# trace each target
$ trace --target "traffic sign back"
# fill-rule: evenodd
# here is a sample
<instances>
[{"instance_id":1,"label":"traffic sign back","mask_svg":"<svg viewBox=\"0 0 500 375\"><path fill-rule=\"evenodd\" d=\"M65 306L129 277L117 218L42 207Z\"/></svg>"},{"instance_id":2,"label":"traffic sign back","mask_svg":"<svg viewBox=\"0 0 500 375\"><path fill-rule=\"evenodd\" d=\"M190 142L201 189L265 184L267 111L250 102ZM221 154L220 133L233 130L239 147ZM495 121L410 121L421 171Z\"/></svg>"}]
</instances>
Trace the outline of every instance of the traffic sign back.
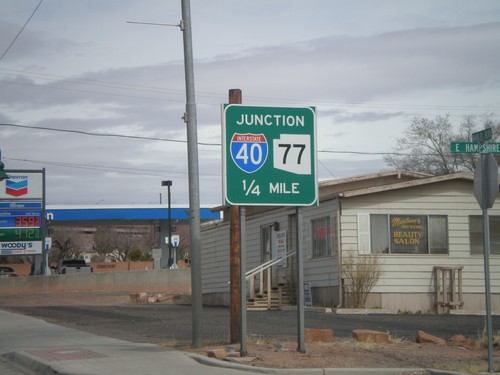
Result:
<instances>
[{"instance_id":1,"label":"traffic sign back","mask_svg":"<svg viewBox=\"0 0 500 375\"><path fill-rule=\"evenodd\" d=\"M493 205L499 190L498 177L498 165L491 153L486 155L481 155L480 163L479 163L474 172L474 194L481 208L485 209L493 207Z\"/></svg>"},{"instance_id":2,"label":"traffic sign back","mask_svg":"<svg viewBox=\"0 0 500 375\"><path fill-rule=\"evenodd\" d=\"M484 141L492 139L493 132L492 134L492 128L488 128L472 134L472 141L475 142L484 142Z\"/></svg>"}]
</instances>

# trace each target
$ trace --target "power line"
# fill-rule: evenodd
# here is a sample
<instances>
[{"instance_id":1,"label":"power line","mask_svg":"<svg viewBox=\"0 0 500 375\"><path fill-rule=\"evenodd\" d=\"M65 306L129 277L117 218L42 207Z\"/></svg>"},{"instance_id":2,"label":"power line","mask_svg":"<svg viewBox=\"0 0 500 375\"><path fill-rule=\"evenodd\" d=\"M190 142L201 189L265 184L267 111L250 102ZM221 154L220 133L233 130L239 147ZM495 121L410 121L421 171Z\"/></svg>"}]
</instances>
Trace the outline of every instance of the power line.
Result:
<instances>
[{"instance_id":1,"label":"power line","mask_svg":"<svg viewBox=\"0 0 500 375\"><path fill-rule=\"evenodd\" d=\"M13 72L26 76L51 81L57 81L63 79L67 82L109 88L118 88L133 91L137 91L184 96L184 90L180 89L167 89L159 87L95 80L34 72L30 72L0 68L0 74L6 74L13 75L13 73L2 73L2 71ZM336 101L320 100L315 99L313 103L329 106L355 108L392 109L427 110L454 111L475 110L486 111L499 111L500 107L490 106L473 106L441 105L423 104L419 105L411 104L375 103L340 102ZM308 101L303 99L278 98L259 96L247 96L247 100L278 103L303 103ZM97 94L108 95L156 100L165 100L159 98L145 97L113 93L106 93L74 88L68 88L52 86L41 86L46 88L84 92ZM196 96L221 100L226 100L226 95L218 93L198 91ZM23 82L5 81L3 82L14 84L39 86L36 83L31 84Z\"/></svg>"},{"instance_id":2,"label":"power line","mask_svg":"<svg viewBox=\"0 0 500 375\"><path fill-rule=\"evenodd\" d=\"M0 126L15 127L19 128L30 129L68 133L90 136L103 137L111 137L133 139L143 140L158 141L178 143L187 143L187 140L181 140L169 138L152 137L138 136L118 134L106 133L97 133L85 131L77 130L63 129L53 128L38 126L33 126L16 124L4 123L0 123ZM205 146L220 146L220 143L216 143L198 142L198 145Z\"/></svg>"},{"instance_id":3,"label":"power line","mask_svg":"<svg viewBox=\"0 0 500 375\"><path fill-rule=\"evenodd\" d=\"M5 123L0 123L0 126L15 127L19 128L58 132L75 134L100 137L111 137L142 140L157 141L180 143L187 143L187 141L167 138L152 137L125 135L121 134L101 133L96 133L78 130L62 129L37 126L33 126ZM388 155L399 156L407 156L407 153L393 152L369 152L363 151L341 150L317 150L318 153L341 154L369 155L378 156L384 156ZM222 147L221 143L198 142L198 145L203 146L211 146ZM436 156L436 153L422 153L421 156Z\"/></svg>"},{"instance_id":4,"label":"power line","mask_svg":"<svg viewBox=\"0 0 500 375\"><path fill-rule=\"evenodd\" d=\"M148 86L125 83L79 78L50 74L34 72L27 72L10 69L0 68L0 74L16 76L20 75L25 77L34 78L47 81L59 81L64 80L64 82L81 84L86 85L91 85L99 87L112 88L120 88L137 91L148 91L156 93L167 93L179 95L184 95L184 89L167 89L163 87ZM7 81L3 81L16 84L19 82ZM35 83L31 85L37 85ZM12 72L14 73L7 73Z\"/></svg>"},{"instance_id":5,"label":"power line","mask_svg":"<svg viewBox=\"0 0 500 375\"><path fill-rule=\"evenodd\" d=\"M186 175L187 172L168 171L139 168L110 166L90 164L84 164L55 161L33 160L29 159L9 158L3 158L7 160L32 163L78 169L113 172L124 174L140 175L147 176L164 176L165 173L174 174ZM87 136L112 137L142 140L162 141L167 142L186 143L186 140L180 140L164 138L135 136L119 134L111 134L95 133L77 130L72 130L14 124L0 123L0 126L4 126L47 131L53 131ZM396 156L407 156L407 153L393 152L372 152L360 151L338 150L317 150L318 153L331 154L345 154L375 156L385 156L389 155ZM221 178L220 174L213 174L201 173L199 178L207 180L215 178ZM207 143L199 142L199 145L222 147L221 143ZM322 161L318 157L318 162L334 177L334 175ZM426 153L421 156L436 156L436 153Z\"/></svg>"},{"instance_id":6,"label":"power line","mask_svg":"<svg viewBox=\"0 0 500 375\"><path fill-rule=\"evenodd\" d=\"M38 4L30 16L22 27L18 33L6 49L0 57L0 60L4 59L3 58L8 52L17 40L25 28L37 11L41 4L42 4L43 0L40 0Z\"/></svg>"},{"instance_id":7,"label":"power line","mask_svg":"<svg viewBox=\"0 0 500 375\"><path fill-rule=\"evenodd\" d=\"M93 164L85 164L61 162L15 158L4 157L3 159L11 161L24 162L45 165L50 165L69 168L91 170L95 171L114 172L123 174L127 174L149 176L165 176L165 174L174 175L172 174L187 175L187 172L170 171L140 168L122 167L97 165ZM201 173L199 177L208 180L215 178L220 178L221 176L217 174L213 174Z\"/></svg>"}]
</instances>

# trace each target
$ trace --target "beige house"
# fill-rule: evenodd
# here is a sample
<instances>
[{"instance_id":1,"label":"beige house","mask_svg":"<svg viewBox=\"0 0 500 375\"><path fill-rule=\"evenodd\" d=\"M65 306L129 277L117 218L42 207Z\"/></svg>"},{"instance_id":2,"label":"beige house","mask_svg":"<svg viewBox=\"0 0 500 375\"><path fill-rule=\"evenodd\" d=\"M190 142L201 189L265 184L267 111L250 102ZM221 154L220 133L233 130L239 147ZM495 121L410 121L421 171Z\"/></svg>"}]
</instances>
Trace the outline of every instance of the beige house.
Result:
<instances>
[{"instance_id":1,"label":"beige house","mask_svg":"<svg viewBox=\"0 0 500 375\"><path fill-rule=\"evenodd\" d=\"M351 284L368 273L349 278L346 271L353 265L361 269L363 264L376 269L379 273L364 305L369 308L378 308L406 312L446 312L457 309L477 312L485 310L482 212L473 194L473 175L466 173L435 176L405 171L390 171L348 178L324 181L319 184L319 206L302 208L304 282L310 287L313 306L340 307L349 306L352 301ZM280 256L285 258L270 268L271 276L264 273L257 274L254 290L265 284L289 291L292 304L296 286L295 255L287 257L280 242L285 241L288 255L296 249L296 212L294 207L246 207L246 262L248 271ZM229 304L229 249L230 223L225 220L204 226L202 230L202 271L204 302L211 304ZM500 202L488 210L490 226L491 249L490 266L493 311L500 312Z\"/></svg>"}]
</instances>

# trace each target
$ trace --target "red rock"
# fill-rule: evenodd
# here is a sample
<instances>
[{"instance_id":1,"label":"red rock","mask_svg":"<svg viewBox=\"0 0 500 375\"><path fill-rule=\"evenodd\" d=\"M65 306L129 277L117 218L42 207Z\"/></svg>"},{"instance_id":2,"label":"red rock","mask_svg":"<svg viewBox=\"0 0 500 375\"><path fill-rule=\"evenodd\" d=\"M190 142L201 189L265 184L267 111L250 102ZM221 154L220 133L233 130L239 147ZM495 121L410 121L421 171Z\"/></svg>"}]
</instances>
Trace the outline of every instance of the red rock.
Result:
<instances>
[{"instance_id":1,"label":"red rock","mask_svg":"<svg viewBox=\"0 0 500 375\"><path fill-rule=\"evenodd\" d=\"M477 341L471 338L466 337L463 335L455 335L449 340L454 344L459 345L459 346L471 349L477 347L478 344Z\"/></svg>"},{"instance_id":2,"label":"red rock","mask_svg":"<svg viewBox=\"0 0 500 375\"><path fill-rule=\"evenodd\" d=\"M226 350L224 349L218 348L220 349L211 349L207 351L207 356L211 358L223 358L227 356Z\"/></svg>"},{"instance_id":3,"label":"red rock","mask_svg":"<svg viewBox=\"0 0 500 375\"><path fill-rule=\"evenodd\" d=\"M417 337L416 338L416 342L419 343L430 343L440 345L445 345L446 341L440 337L434 336L424 332L425 331L418 331Z\"/></svg>"},{"instance_id":4,"label":"red rock","mask_svg":"<svg viewBox=\"0 0 500 375\"><path fill-rule=\"evenodd\" d=\"M133 293L131 294L130 295L130 301L133 303L143 303L147 302L148 295L146 294L148 293Z\"/></svg>"},{"instance_id":5,"label":"red rock","mask_svg":"<svg viewBox=\"0 0 500 375\"><path fill-rule=\"evenodd\" d=\"M323 329L305 328L304 331L304 340L306 343L321 342L333 342L334 338L333 330L331 329Z\"/></svg>"},{"instance_id":6,"label":"red rock","mask_svg":"<svg viewBox=\"0 0 500 375\"><path fill-rule=\"evenodd\" d=\"M356 341L361 342L386 343L389 343L390 336L388 333L379 331L371 330L360 329L352 331L353 337Z\"/></svg>"}]
</instances>

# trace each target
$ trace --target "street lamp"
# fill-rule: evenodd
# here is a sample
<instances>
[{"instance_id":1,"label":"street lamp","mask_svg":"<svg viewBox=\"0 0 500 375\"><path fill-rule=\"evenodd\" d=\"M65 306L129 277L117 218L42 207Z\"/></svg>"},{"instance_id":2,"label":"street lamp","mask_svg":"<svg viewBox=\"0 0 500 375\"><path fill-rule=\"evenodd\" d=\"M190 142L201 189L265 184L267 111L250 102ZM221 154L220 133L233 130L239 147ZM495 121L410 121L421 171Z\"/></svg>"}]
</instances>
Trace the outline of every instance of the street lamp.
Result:
<instances>
[{"instance_id":1,"label":"street lamp","mask_svg":"<svg viewBox=\"0 0 500 375\"><path fill-rule=\"evenodd\" d=\"M168 245L169 253L168 264L168 268L171 268L173 264L172 248L171 239L172 238L171 233L172 228L171 225L171 198L170 187L172 186L172 182L171 180L161 181L161 186L167 186L168 194Z\"/></svg>"}]
</instances>

